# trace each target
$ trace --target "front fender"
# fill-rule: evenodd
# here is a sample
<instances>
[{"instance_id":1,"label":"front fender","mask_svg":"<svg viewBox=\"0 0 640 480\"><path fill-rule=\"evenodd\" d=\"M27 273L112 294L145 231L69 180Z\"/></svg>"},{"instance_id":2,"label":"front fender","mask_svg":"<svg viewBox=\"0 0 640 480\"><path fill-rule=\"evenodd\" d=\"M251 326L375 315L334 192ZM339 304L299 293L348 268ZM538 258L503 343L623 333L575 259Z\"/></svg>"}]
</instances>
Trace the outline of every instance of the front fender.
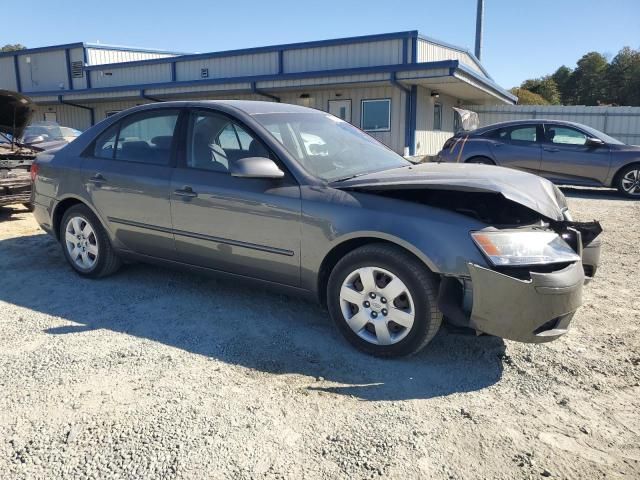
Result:
<instances>
[{"instance_id":1,"label":"front fender","mask_svg":"<svg viewBox=\"0 0 640 480\"><path fill-rule=\"evenodd\" d=\"M341 244L357 238L378 239L393 243L411 252L435 273L460 276L468 276L467 262L472 262L479 265L486 265L486 261L471 239L469 231L485 228L485 224L470 217L426 205L360 192L315 188L303 189L301 262L303 287L315 290L317 283L317 276L324 260L331 251Z\"/></svg>"}]
</instances>

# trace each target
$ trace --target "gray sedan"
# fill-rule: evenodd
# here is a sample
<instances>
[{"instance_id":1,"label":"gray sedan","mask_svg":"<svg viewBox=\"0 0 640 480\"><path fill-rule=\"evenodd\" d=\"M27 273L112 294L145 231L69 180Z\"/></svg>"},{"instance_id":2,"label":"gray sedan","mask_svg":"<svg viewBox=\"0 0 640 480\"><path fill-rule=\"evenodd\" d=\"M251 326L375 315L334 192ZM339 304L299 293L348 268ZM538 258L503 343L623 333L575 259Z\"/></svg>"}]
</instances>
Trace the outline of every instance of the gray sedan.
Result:
<instances>
[{"instance_id":1,"label":"gray sedan","mask_svg":"<svg viewBox=\"0 0 640 480\"><path fill-rule=\"evenodd\" d=\"M494 124L469 132L461 132L446 141L436 160L444 162L491 164L518 169L540 175L558 184L617 188L620 193L628 197L640 199L640 147L627 145L595 129L578 123L549 120L524 120Z\"/></svg>"},{"instance_id":2,"label":"gray sedan","mask_svg":"<svg viewBox=\"0 0 640 480\"><path fill-rule=\"evenodd\" d=\"M546 342L564 335L581 300L583 282L596 272L600 249L598 224L572 222L563 194L547 180L522 172L479 165L412 164L350 124L328 114L303 107L265 102L229 101L163 102L137 107L104 120L57 153L40 155L33 169L35 215L40 225L58 240L71 267L81 276L95 278L113 274L126 259L178 266L235 280L247 280L311 297L326 305L338 328L353 345L374 355L395 356L417 352L434 337L443 320L481 332L525 342Z\"/></svg>"}]
</instances>

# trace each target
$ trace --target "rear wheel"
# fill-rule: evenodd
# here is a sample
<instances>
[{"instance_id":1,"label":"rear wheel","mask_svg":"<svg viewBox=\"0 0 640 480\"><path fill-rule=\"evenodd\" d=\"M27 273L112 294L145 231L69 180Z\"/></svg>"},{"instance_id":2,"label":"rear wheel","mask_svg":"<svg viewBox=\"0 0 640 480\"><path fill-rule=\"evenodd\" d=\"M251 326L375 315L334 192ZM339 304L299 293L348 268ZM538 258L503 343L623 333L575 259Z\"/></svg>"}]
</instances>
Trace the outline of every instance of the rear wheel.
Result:
<instances>
[{"instance_id":1,"label":"rear wheel","mask_svg":"<svg viewBox=\"0 0 640 480\"><path fill-rule=\"evenodd\" d=\"M65 212L61 223L59 236L65 256L72 267L76 272L83 276L94 278L106 276L116 271L122 264L113 249L106 233L99 220L91 210L84 205L74 205Z\"/></svg>"},{"instance_id":2,"label":"rear wheel","mask_svg":"<svg viewBox=\"0 0 640 480\"><path fill-rule=\"evenodd\" d=\"M466 161L465 163L483 164L490 165L495 165L495 161L494 163L490 158L481 156L477 156L479 157L473 157L467 160Z\"/></svg>"},{"instance_id":3,"label":"rear wheel","mask_svg":"<svg viewBox=\"0 0 640 480\"><path fill-rule=\"evenodd\" d=\"M615 185L620 193L625 196L631 198L640 199L640 164L634 164L626 167L617 175L617 184Z\"/></svg>"},{"instance_id":4,"label":"rear wheel","mask_svg":"<svg viewBox=\"0 0 640 480\"><path fill-rule=\"evenodd\" d=\"M327 290L327 304L332 317L341 332L349 342L364 352L378 356L394 357L417 353L436 335L442 321L442 315L436 305L436 279L428 269L407 252L399 248L382 244L372 244L354 250L341 259L331 272Z\"/></svg>"}]
</instances>

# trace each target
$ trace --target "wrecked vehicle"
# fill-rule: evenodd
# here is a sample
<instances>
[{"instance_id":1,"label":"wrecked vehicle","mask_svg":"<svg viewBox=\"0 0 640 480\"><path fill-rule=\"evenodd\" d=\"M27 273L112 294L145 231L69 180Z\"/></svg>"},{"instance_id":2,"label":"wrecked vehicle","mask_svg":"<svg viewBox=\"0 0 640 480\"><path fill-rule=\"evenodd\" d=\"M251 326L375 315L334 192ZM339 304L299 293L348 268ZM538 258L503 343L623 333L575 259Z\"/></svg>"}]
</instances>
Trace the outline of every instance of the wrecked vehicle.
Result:
<instances>
[{"instance_id":1,"label":"wrecked vehicle","mask_svg":"<svg viewBox=\"0 0 640 480\"><path fill-rule=\"evenodd\" d=\"M15 204L23 204L30 208L30 200L31 182L29 171L39 149L22 144L16 140L22 137L25 128L30 122L33 112L33 104L29 98L13 91L0 90L0 206Z\"/></svg>"},{"instance_id":2,"label":"wrecked vehicle","mask_svg":"<svg viewBox=\"0 0 640 480\"><path fill-rule=\"evenodd\" d=\"M360 130L331 115L313 109L277 103L241 101L163 102L137 107L110 117L55 154L40 156L34 166L34 213L41 226L59 240L68 263L81 276L98 278L115 272L126 259L182 266L200 272L211 272L233 279L249 279L313 297L326 305L339 330L355 346L373 355L394 356L416 353L434 337L444 319L473 330L523 342L547 342L565 334L581 301L583 283L596 273L600 255L599 224L573 222L562 193L547 180L523 172L480 165L412 164Z\"/></svg>"}]
</instances>

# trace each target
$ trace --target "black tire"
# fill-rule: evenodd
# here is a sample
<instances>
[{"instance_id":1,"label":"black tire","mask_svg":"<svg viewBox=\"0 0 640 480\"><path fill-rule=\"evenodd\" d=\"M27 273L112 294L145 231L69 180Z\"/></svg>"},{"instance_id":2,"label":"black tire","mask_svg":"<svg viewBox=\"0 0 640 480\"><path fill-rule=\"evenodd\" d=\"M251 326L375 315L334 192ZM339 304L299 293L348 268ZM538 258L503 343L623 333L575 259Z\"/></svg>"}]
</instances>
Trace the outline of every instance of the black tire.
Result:
<instances>
[{"instance_id":1,"label":"black tire","mask_svg":"<svg viewBox=\"0 0 640 480\"><path fill-rule=\"evenodd\" d=\"M465 163L481 164L490 165L495 165L495 161L494 163L490 158L482 156L476 156L478 157L473 157L467 160L466 161Z\"/></svg>"},{"instance_id":2,"label":"black tire","mask_svg":"<svg viewBox=\"0 0 640 480\"><path fill-rule=\"evenodd\" d=\"M640 200L640 184L636 184L633 188L634 189L629 191L623 187L623 183L625 176L634 171L636 172L637 181L640 181L640 164L633 164L625 167L616 175L616 179L614 187L618 189L619 193L625 197Z\"/></svg>"},{"instance_id":3,"label":"black tire","mask_svg":"<svg viewBox=\"0 0 640 480\"><path fill-rule=\"evenodd\" d=\"M60 226L59 235L60 241L65 257L73 269L81 276L91 278L98 278L107 276L118 270L121 265L121 261L115 252L107 235L101 223L94 213L85 205L79 204L71 207L64 213ZM69 222L75 217L79 217L89 224L93 231L98 250L94 264L89 268L82 268L72 259L65 238Z\"/></svg>"},{"instance_id":4,"label":"black tire","mask_svg":"<svg viewBox=\"0 0 640 480\"><path fill-rule=\"evenodd\" d=\"M352 345L366 353L383 357L396 357L414 354L428 344L436 334L442 322L442 314L437 307L437 277L409 253L398 247L385 244L370 244L354 250L343 257L335 266L330 275L327 288L327 304L330 315L340 331ZM390 345L375 344L363 338L350 327L343 313L340 294L343 284L358 268L371 267L383 269L391 273L404 283L412 298L414 319L413 324L403 338ZM373 324L367 324L361 332L373 328ZM353 303L349 308L356 308Z\"/></svg>"}]
</instances>

